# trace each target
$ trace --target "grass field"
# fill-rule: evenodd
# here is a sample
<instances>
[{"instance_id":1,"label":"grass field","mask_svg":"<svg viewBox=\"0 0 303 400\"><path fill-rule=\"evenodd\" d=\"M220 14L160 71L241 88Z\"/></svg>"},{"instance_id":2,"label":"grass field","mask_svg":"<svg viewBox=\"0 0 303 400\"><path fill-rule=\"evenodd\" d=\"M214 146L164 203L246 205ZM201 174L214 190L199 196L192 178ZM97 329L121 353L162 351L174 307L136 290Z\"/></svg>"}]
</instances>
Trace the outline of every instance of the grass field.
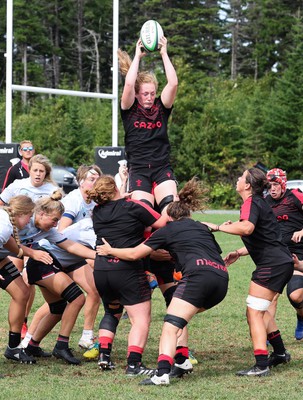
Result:
<instances>
[{"instance_id":1,"label":"grass field","mask_svg":"<svg viewBox=\"0 0 303 400\"><path fill-rule=\"evenodd\" d=\"M273 370L271 376L263 378L243 378L234 376L237 370L253 365L254 361L245 315L245 301L253 265L249 257L244 257L230 267L230 284L227 296L223 302L212 310L194 317L189 326L190 339L189 343L200 363L194 367L194 372L180 380L172 380L169 387L147 387L137 386L141 379L126 377L124 373L129 325L128 319L121 321L113 349L113 359L118 366L114 372L101 372L97 367L96 362L83 362L81 366L70 366L53 358L46 360L38 361L37 365L21 365L8 361L2 356L0 360L0 373L5 374L5 378L0 380L0 399L59 399L70 400L97 399L101 400L156 399L166 400L179 399L219 399L250 399L274 400L279 399L302 399L302 393L300 388L303 382L303 343L296 341L293 336L296 322L295 313L284 293L280 298L277 315L277 321L287 348L292 356L291 364L279 366ZM153 296L152 322L149 340L144 356L146 366L155 367L158 353L158 342L165 310L164 302L159 289L155 289ZM7 311L10 297L1 290L0 339L0 352L4 352L7 341ZM218 232L216 237L221 246L224 255L242 245L240 238ZM196 214L196 219L220 223L228 219L235 220L239 217L235 214ZM82 313L76 324L71 340L71 344L77 356L81 357L81 352L76 346L81 333L83 318ZM51 350L55 344L57 332L56 328L41 344L44 349ZM34 305L37 309L43 300L38 289ZM99 316L103 316L101 307ZM97 334L98 320L95 329Z\"/></svg>"}]
</instances>

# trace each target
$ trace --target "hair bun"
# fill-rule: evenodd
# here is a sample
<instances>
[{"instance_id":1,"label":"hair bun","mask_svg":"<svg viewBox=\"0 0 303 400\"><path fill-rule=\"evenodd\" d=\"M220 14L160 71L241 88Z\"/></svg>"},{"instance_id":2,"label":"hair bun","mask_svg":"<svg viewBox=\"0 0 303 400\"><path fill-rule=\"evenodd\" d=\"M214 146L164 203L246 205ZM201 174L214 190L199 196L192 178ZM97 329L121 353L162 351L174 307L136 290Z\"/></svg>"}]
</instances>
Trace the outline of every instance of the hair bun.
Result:
<instances>
[{"instance_id":1,"label":"hair bun","mask_svg":"<svg viewBox=\"0 0 303 400\"><path fill-rule=\"evenodd\" d=\"M58 190L54 191L50 197L52 200L59 201L62 199L63 195L62 190L60 189L56 189Z\"/></svg>"}]
</instances>

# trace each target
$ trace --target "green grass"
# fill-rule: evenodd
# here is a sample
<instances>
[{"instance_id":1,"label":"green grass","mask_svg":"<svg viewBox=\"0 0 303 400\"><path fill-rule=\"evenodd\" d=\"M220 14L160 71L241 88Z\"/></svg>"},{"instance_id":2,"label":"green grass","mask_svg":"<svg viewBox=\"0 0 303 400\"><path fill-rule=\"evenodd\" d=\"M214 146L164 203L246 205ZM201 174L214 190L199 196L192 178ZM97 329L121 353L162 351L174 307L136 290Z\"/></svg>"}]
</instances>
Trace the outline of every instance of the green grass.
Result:
<instances>
[{"instance_id":1,"label":"green grass","mask_svg":"<svg viewBox=\"0 0 303 400\"><path fill-rule=\"evenodd\" d=\"M213 309L194 317L189 326L189 343L199 361L192 374L180 380L174 380L169 387L138 387L141 378L129 378L124 374L129 326L129 320L121 320L113 350L113 358L118 368L112 372L100 372L95 362L85 362L80 366L70 366L53 358L41 361L36 365L21 365L10 362L3 357L0 358L0 373L5 374L5 378L0 381L0 399L61 399L70 400L97 399L101 400L154 399L168 400L175 399L219 399L251 399L273 400L278 399L301 399L302 395L300 387L303 382L302 368L303 350L302 343L295 341L293 334L296 322L295 313L285 294L280 296L277 315L277 321L286 345L292 356L291 364L276 367L270 376L265 378L242 378L234 376L237 370L253 365L254 361L245 315L245 301L251 274L254 267L249 257L244 257L230 267L230 284L228 293L224 301ZM144 361L147 366L156 366L159 339L165 307L160 291L156 289L153 295L153 315L149 340L144 356ZM1 290L0 341L2 354L6 348L8 327L6 316L10 297ZM242 246L241 238L217 232L216 237L222 248L223 254ZM197 214L196 219L221 223L227 219L235 220L239 217L234 214ZM77 322L71 338L71 344L77 356L81 357L81 352L76 346L82 330L83 314L81 314ZM41 342L44 349L52 350L56 339L57 329ZM38 309L42 299L38 289L34 307ZM97 332L99 319L94 330ZM99 317L103 316L101 307Z\"/></svg>"}]
</instances>

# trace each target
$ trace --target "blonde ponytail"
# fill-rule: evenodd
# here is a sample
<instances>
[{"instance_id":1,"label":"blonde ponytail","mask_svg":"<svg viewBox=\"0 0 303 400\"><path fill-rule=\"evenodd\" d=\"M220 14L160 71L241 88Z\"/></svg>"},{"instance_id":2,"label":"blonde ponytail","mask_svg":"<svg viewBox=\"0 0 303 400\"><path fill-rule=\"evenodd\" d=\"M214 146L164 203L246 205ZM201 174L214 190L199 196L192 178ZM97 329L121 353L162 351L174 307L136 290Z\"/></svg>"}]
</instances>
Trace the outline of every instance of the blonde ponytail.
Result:
<instances>
[{"instance_id":1,"label":"blonde ponytail","mask_svg":"<svg viewBox=\"0 0 303 400\"><path fill-rule=\"evenodd\" d=\"M20 245L20 241L15 219L16 216L27 215L33 212L33 210L35 206L35 204L31 198L25 195L17 195L19 196L12 197L9 202L8 205L3 207L3 208L8 214L11 223L13 227L13 235L16 242L18 246Z\"/></svg>"}]
</instances>

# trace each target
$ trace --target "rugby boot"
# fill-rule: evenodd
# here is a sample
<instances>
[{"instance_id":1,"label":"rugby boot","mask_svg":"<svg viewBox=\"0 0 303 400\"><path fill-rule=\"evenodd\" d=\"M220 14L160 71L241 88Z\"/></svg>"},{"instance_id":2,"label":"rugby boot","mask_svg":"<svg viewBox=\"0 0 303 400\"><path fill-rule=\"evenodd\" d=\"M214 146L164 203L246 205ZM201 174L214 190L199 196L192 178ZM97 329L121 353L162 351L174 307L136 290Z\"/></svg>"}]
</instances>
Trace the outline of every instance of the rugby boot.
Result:
<instances>
[{"instance_id":1,"label":"rugby boot","mask_svg":"<svg viewBox=\"0 0 303 400\"><path fill-rule=\"evenodd\" d=\"M55 346L52 353L53 356L59 359L61 359L67 362L68 364L77 365L81 364L81 361L75 357L74 356L72 353L70 348L59 349Z\"/></svg>"},{"instance_id":2,"label":"rugby boot","mask_svg":"<svg viewBox=\"0 0 303 400\"><path fill-rule=\"evenodd\" d=\"M180 378L184 375L192 372L193 371L193 367L189 359L187 359L181 364L179 364L175 363L172 367L172 369L169 375L172 378Z\"/></svg>"},{"instance_id":3,"label":"rugby boot","mask_svg":"<svg viewBox=\"0 0 303 400\"><path fill-rule=\"evenodd\" d=\"M139 383L139 385L170 385L169 374L164 374L161 376L157 376L159 375L155 374L149 378L144 380Z\"/></svg>"},{"instance_id":4,"label":"rugby boot","mask_svg":"<svg viewBox=\"0 0 303 400\"><path fill-rule=\"evenodd\" d=\"M115 364L112 362L109 354L103 353L101 352L99 356L98 363L99 368L102 370L111 370L115 369Z\"/></svg>"},{"instance_id":5,"label":"rugby boot","mask_svg":"<svg viewBox=\"0 0 303 400\"><path fill-rule=\"evenodd\" d=\"M285 364L290 362L291 358L291 357L290 353L286 350L285 350L284 354L280 355L275 353L276 352L272 352L269 357L268 362L270 368L275 367L280 364Z\"/></svg>"},{"instance_id":6,"label":"rugby boot","mask_svg":"<svg viewBox=\"0 0 303 400\"><path fill-rule=\"evenodd\" d=\"M8 345L7 347L4 354L4 355L7 359L15 361L20 363L29 364L35 364L36 362L36 360L30 355L26 353L26 349L19 347L14 348L10 348Z\"/></svg>"},{"instance_id":7,"label":"rugby boot","mask_svg":"<svg viewBox=\"0 0 303 400\"><path fill-rule=\"evenodd\" d=\"M41 347L37 347L29 345L28 345L26 349L26 353L29 354L34 357L41 358L48 358L52 356L52 354L53 353L44 351Z\"/></svg>"},{"instance_id":8,"label":"rugby boot","mask_svg":"<svg viewBox=\"0 0 303 400\"><path fill-rule=\"evenodd\" d=\"M302 340L303 338L303 321L298 319L297 321L297 325L295 331L295 336L296 340Z\"/></svg>"},{"instance_id":9,"label":"rugby boot","mask_svg":"<svg viewBox=\"0 0 303 400\"><path fill-rule=\"evenodd\" d=\"M264 368L266 369L261 369L257 366L256 365L248 369L239 371L235 374L238 376L256 376L261 377L270 375L270 371L269 367Z\"/></svg>"},{"instance_id":10,"label":"rugby boot","mask_svg":"<svg viewBox=\"0 0 303 400\"><path fill-rule=\"evenodd\" d=\"M145 375L151 375L155 373L155 369L151 369L144 366L141 362L136 362L138 363L134 363L128 364L128 365L126 369L126 375L130 376Z\"/></svg>"}]
</instances>

